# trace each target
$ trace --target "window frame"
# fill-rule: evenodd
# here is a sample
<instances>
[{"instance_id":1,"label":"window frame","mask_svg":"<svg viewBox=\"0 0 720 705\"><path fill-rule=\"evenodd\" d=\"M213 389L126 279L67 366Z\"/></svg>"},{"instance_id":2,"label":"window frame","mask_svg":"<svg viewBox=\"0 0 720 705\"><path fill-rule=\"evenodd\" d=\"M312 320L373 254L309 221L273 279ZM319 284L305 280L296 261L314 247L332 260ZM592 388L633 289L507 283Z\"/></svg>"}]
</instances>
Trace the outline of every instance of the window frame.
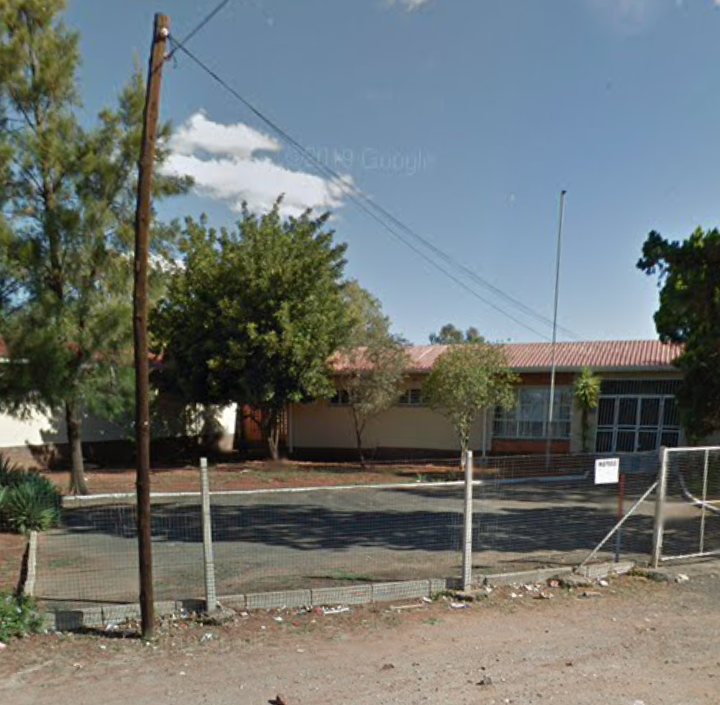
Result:
<instances>
[{"instance_id":1,"label":"window frame","mask_svg":"<svg viewBox=\"0 0 720 705\"><path fill-rule=\"evenodd\" d=\"M496 406L493 422L493 437L498 439L517 440L542 440L547 438L550 387L525 385L517 388L515 405L509 411ZM563 385L555 388L555 397L551 439L556 440L570 440L572 433L573 403L572 387ZM533 402L524 400L523 396L531 397L534 393L540 397Z\"/></svg>"}]
</instances>

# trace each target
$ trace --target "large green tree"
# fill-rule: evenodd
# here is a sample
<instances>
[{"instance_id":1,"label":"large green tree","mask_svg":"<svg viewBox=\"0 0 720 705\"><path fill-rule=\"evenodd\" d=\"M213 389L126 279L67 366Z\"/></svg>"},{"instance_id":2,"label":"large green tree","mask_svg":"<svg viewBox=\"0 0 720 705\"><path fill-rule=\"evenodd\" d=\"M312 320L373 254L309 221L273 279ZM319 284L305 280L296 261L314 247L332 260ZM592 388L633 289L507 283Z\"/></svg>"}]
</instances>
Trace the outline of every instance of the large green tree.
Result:
<instances>
[{"instance_id":1,"label":"large green tree","mask_svg":"<svg viewBox=\"0 0 720 705\"><path fill-rule=\"evenodd\" d=\"M449 322L443 326L437 333L430 333L429 340L431 344L455 345L456 344L478 344L484 342L484 338L475 327L470 327L464 332Z\"/></svg>"},{"instance_id":2,"label":"large green tree","mask_svg":"<svg viewBox=\"0 0 720 705\"><path fill-rule=\"evenodd\" d=\"M720 232L716 229L705 231L699 228L683 241L669 241L656 232L651 232L643 246L642 256L636 266L647 274L658 276L660 291L660 304L654 318L658 333L662 341L683 344L683 351L676 363L685 375L678 397L681 412L685 426L690 436L696 439L720 429Z\"/></svg>"},{"instance_id":3,"label":"large green tree","mask_svg":"<svg viewBox=\"0 0 720 705\"><path fill-rule=\"evenodd\" d=\"M458 437L463 454L470 448L471 428L483 409L496 407L511 408L515 402L515 385L519 379L510 370L503 346L480 343L472 345L460 345L450 348L438 358L423 388L423 395L430 407L445 416L451 423Z\"/></svg>"},{"instance_id":4,"label":"large green tree","mask_svg":"<svg viewBox=\"0 0 720 705\"><path fill-rule=\"evenodd\" d=\"M235 228L218 231L208 227L206 221L186 220L183 263L172 278L166 297L153 315L152 324L158 347L164 350L164 364L160 377L162 385L178 391L186 400L202 404L238 404L239 411L244 404L260 411L262 429L273 457L278 457L279 422L289 403L331 395L334 390L330 375L329 359L346 338L351 324L343 294L344 246L334 243L333 232L326 228L328 214L315 218L308 212L298 218L282 219L279 200L269 212L258 217L245 208Z\"/></svg>"},{"instance_id":5,"label":"large green tree","mask_svg":"<svg viewBox=\"0 0 720 705\"><path fill-rule=\"evenodd\" d=\"M345 286L345 295L352 324L347 341L338 353L344 369L337 379L338 389L347 396L347 402L352 415L360 461L364 466L363 435L369 421L391 407L401 395L409 362L404 339L390 331L390 320L383 312L380 302L353 280Z\"/></svg>"},{"instance_id":6,"label":"large green tree","mask_svg":"<svg viewBox=\"0 0 720 705\"><path fill-rule=\"evenodd\" d=\"M137 70L122 91L116 108L101 111L97 125L88 127L78 119L78 34L67 29L61 18L65 0L0 0L0 117L8 127L0 133L0 206L2 210L0 273L0 332L9 350L9 363L0 366L0 400L13 413L22 414L41 409L64 416L71 458L71 490L85 493L82 448L82 419L89 411L111 416L131 403L131 302L134 204L145 86ZM186 179L159 176L153 184L156 198L184 192L190 184ZM170 254L172 229L154 223L152 240L155 258ZM170 126L164 124L159 131L158 164L166 158Z\"/></svg>"}]
</instances>

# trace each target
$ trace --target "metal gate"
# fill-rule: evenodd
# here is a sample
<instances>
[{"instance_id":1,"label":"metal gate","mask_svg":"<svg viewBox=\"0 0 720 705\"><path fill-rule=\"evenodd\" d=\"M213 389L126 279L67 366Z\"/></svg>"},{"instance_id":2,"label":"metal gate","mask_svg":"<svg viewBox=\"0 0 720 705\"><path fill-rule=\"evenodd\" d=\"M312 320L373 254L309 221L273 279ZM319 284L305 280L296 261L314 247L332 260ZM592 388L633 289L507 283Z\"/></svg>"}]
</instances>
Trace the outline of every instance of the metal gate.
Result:
<instances>
[{"instance_id":1,"label":"metal gate","mask_svg":"<svg viewBox=\"0 0 720 705\"><path fill-rule=\"evenodd\" d=\"M662 450L661 465L657 501L653 556L653 566L663 561L705 557L720 554L720 447L701 447L697 448L666 448Z\"/></svg>"}]
</instances>

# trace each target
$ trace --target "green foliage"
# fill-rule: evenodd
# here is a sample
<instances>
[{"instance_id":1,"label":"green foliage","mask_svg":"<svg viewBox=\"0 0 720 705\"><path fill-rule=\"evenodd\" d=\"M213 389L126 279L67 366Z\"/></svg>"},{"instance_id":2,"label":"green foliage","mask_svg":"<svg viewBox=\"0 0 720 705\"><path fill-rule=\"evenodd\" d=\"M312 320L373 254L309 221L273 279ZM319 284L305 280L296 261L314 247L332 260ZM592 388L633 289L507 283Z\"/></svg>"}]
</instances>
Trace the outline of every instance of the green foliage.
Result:
<instances>
[{"instance_id":1,"label":"green foliage","mask_svg":"<svg viewBox=\"0 0 720 705\"><path fill-rule=\"evenodd\" d=\"M158 348L165 350L165 364L159 376L161 386L178 392L189 401L204 404L244 403L262 411L262 422L273 456L277 455L278 420L288 404L331 395L334 391L329 374L328 359L346 338L350 324L343 295L344 245L335 245L332 232L325 229L329 214L314 219L309 212L298 218L281 219L279 199L270 212L258 217L245 208L236 229L218 231L207 227L206 221L187 219L182 246L185 266L175 271L167 293L151 320Z\"/></svg>"},{"instance_id":2,"label":"green foliage","mask_svg":"<svg viewBox=\"0 0 720 705\"><path fill-rule=\"evenodd\" d=\"M25 470L15 466L9 466L3 461L0 465L0 524L6 525L16 532L26 534L32 531L45 531L59 524L61 504L61 495L55 486L49 479L38 472Z\"/></svg>"},{"instance_id":3,"label":"green foliage","mask_svg":"<svg viewBox=\"0 0 720 705\"><path fill-rule=\"evenodd\" d=\"M352 324L348 338L339 355L346 369L338 379L338 388L347 392L354 423L359 455L363 461L363 433L369 420L391 407L400 396L409 361L403 340L390 332L390 319L383 314L380 302L352 280L345 288L346 303Z\"/></svg>"},{"instance_id":4,"label":"green foliage","mask_svg":"<svg viewBox=\"0 0 720 705\"><path fill-rule=\"evenodd\" d=\"M42 630L43 621L34 600L29 597L6 594L0 592L0 642L7 642L14 638L21 638L33 633L38 633Z\"/></svg>"},{"instance_id":5,"label":"green foliage","mask_svg":"<svg viewBox=\"0 0 720 705\"><path fill-rule=\"evenodd\" d=\"M423 388L424 397L432 408L447 417L457 433L463 452L469 448L472 424L483 409L496 407L511 408L515 402L515 385L519 379L509 369L504 349L499 345L477 344L453 346L438 358Z\"/></svg>"},{"instance_id":6,"label":"green foliage","mask_svg":"<svg viewBox=\"0 0 720 705\"><path fill-rule=\"evenodd\" d=\"M429 340L431 344L455 345L458 344L479 344L485 342L483 337L475 327L470 327L464 332L456 327L452 324L448 323L442 327L438 333L430 333Z\"/></svg>"},{"instance_id":7,"label":"green foliage","mask_svg":"<svg viewBox=\"0 0 720 705\"><path fill-rule=\"evenodd\" d=\"M0 399L5 409L20 416L38 408L66 414L73 456L73 482L77 491L83 488L82 457L79 453L80 421L84 412L126 416L133 376L130 372L134 210L137 165L142 130L144 83L137 70L120 93L116 109L103 109L95 127L77 119L80 106L77 72L79 63L78 34L69 31L59 17L65 7L65 0L0 0L0 125L5 117L12 129L0 130L0 307L0 334L8 345L10 362L0 368ZM155 261L173 254L173 229L155 222L151 239ZM187 191L189 180L157 175L154 184L155 199ZM170 125L159 127L158 165L166 159ZM159 278L163 267L157 267L153 279Z\"/></svg>"},{"instance_id":8,"label":"green foliage","mask_svg":"<svg viewBox=\"0 0 720 705\"><path fill-rule=\"evenodd\" d=\"M651 232L643 246L643 255L636 266L647 274L658 276L660 291L660 306L655 315L655 325L662 341L684 344L684 351L675 364L683 371L684 377L678 399L684 423L690 436L697 439L720 429L720 230L704 231L699 228L683 242L666 240L656 232Z\"/></svg>"},{"instance_id":9,"label":"green foliage","mask_svg":"<svg viewBox=\"0 0 720 705\"><path fill-rule=\"evenodd\" d=\"M590 411L596 409L599 403L601 384L601 380L588 368L583 368L574 385L573 391L574 397L580 408L582 413L582 444L583 452L588 452L589 428L589 423L588 419Z\"/></svg>"}]
</instances>

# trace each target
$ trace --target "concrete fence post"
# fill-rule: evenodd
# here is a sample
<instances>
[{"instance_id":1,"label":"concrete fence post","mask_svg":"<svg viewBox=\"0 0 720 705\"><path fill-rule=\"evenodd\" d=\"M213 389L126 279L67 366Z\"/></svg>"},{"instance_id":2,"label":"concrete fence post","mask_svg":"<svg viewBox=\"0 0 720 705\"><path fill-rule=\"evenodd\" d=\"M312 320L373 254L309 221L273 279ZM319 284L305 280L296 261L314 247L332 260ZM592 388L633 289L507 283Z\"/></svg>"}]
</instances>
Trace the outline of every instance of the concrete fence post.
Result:
<instances>
[{"instance_id":1,"label":"concrete fence post","mask_svg":"<svg viewBox=\"0 0 720 705\"><path fill-rule=\"evenodd\" d=\"M474 468L472 451L466 451L463 458L465 485L463 548L462 575L462 584L463 590L469 590L472 583L472 567L473 547L472 543L473 521L473 472Z\"/></svg>"},{"instance_id":2,"label":"concrete fence post","mask_svg":"<svg viewBox=\"0 0 720 705\"><path fill-rule=\"evenodd\" d=\"M207 458L200 458L201 490L202 499L201 512L203 536L203 556L205 585L206 607L207 612L213 612L218 606L217 600L212 537L212 522Z\"/></svg>"},{"instance_id":3,"label":"concrete fence post","mask_svg":"<svg viewBox=\"0 0 720 705\"><path fill-rule=\"evenodd\" d=\"M31 531L28 538L28 544L27 548L28 552L27 573L25 587L25 594L29 596L33 596L35 592L35 588L37 573L37 557L38 535L38 531Z\"/></svg>"},{"instance_id":4,"label":"concrete fence post","mask_svg":"<svg viewBox=\"0 0 720 705\"><path fill-rule=\"evenodd\" d=\"M653 568L657 568L661 560L662 552L664 528L665 505L667 489L668 461L668 452L667 448L663 447L659 450L660 456L660 465L656 498L651 564Z\"/></svg>"}]
</instances>

